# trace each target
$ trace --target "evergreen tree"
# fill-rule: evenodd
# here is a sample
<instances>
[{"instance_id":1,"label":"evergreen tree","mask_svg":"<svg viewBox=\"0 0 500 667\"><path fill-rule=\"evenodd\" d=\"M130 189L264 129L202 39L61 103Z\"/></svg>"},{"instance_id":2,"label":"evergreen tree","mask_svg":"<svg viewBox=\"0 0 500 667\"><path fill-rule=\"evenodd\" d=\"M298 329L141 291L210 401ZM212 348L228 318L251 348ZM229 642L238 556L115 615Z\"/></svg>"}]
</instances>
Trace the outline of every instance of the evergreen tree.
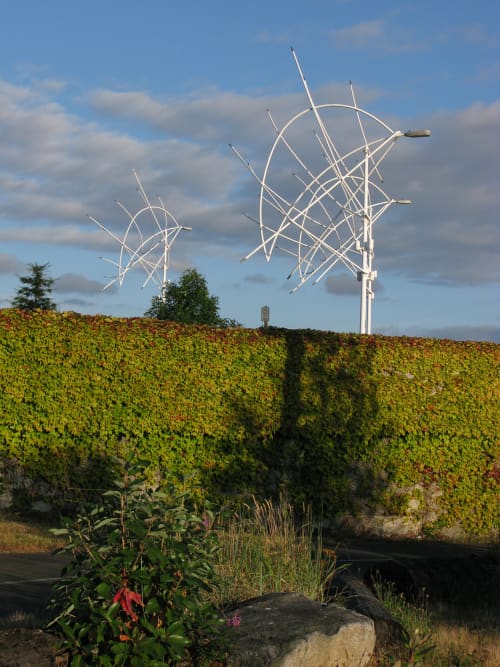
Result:
<instances>
[{"instance_id":1,"label":"evergreen tree","mask_svg":"<svg viewBox=\"0 0 500 667\"><path fill-rule=\"evenodd\" d=\"M52 291L52 287L54 280L46 275L49 264L40 264L34 263L28 265L30 272L28 275L20 276L21 287L19 287L15 297L11 303L12 307L28 311L32 311L37 309L46 310L56 310L56 305L49 296Z\"/></svg>"},{"instance_id":2,"label":"evergreen tree","mask_svg":"<svg viewBox=\"0 0 500 667\"><path fill-rule=\"evenodd\" d=\"M186 324L202 324L220 327L240 326L236 321L219 317L219 301L218 297L210 295L205 278L195 269L188 269L182 274L178 283L172 282L167 284L161 297L157 296L153 297L151 306L144 316L164 320L168 320Z\"/></svg>"}]
</instances>

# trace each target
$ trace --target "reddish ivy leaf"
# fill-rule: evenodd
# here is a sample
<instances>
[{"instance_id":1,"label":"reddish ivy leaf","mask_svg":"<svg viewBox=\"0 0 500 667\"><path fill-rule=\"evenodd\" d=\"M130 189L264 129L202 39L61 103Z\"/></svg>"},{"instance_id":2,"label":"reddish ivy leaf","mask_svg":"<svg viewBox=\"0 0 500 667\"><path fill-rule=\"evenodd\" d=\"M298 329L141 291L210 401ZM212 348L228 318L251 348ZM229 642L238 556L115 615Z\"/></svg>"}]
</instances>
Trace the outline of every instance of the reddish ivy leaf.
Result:
<instances>
[{"instance_id":1,"label":"reddish ivy leaf","mask_svg":"<svg viewBox=\"0 0 500 667\"><path fill-rule=\"evenodd\" d=\"M143 607L144 607L144 604L140 595L141 594L136 593L125 587L118 590L118 591L113 598L113 602L119 602L124 612L129 616L135 621L139 618L135 612L134 612L132 604L135 603Z\"/></svg>"}]
</instances>

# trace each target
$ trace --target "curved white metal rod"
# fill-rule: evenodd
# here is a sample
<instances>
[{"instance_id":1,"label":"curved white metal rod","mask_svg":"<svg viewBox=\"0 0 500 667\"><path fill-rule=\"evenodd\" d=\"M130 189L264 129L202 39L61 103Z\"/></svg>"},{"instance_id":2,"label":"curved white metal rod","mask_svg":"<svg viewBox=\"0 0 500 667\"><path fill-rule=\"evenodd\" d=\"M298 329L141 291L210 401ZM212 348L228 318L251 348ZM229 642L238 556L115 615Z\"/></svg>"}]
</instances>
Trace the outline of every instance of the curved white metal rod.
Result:
<instances>
[{"instance_id":1,"label":"curved white metal rod","mask_svg":"<svg viewBox=\"0 0 500 667\"><path fill-rule=\"evenodd\" d=\"M285 125L279 130L271 148L265 165L262 178L260 178L253 172L261 186L266 183L267 177L274 154L281 141L283 136L290 126L300 118L312 112L311 108L299 112L289 119ZM358 111L363 114L382 125L392 135L397 134L385 123L369 112L352 105L344 104L323 104L315 106L315 111L318 112L322 109L345 109L353 111ZM263 220L263 203L265 202L263 189L269 193L271 189L267 187L261 188L259 203L259 219ZM344 160L359 151L359 147L345 155ZM271 256L275 243L272 243L269 253L265 252ZM266 242L261 233L262 243L263 247L266 247ZM376 143L380 140L374 140L372 144ZM297 163L301 164L300 159ZM246 166L250 166L248 162ZM277 193L272 193L278 196Z\"/></svg>"}]
</instances>

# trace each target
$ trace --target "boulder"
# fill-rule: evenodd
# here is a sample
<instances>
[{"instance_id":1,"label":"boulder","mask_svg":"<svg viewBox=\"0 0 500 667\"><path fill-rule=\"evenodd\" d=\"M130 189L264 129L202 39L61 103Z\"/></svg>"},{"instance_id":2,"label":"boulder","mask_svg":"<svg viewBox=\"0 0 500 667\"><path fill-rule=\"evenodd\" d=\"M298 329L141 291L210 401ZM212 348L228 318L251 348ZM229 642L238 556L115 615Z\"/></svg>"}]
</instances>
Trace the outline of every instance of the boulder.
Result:
<instances>
[{"instance_id":1,"label":"boulder","mask_svg":"<svg viewBox=\"0 0 500 667\"><path fill-rule=\"evenodd\" d=\"M407 633L403 627L381 603L366 584L356 576L346 571L342 571L334 576L327 593L334 597L341 596L343 606L373 620L375 629L376 641L375 650L397 646L407 638Z\"/></svg>"},{"instance_id":2,"label":"boulder","mask_svg":"<svg viewBox=\"0 0 500 667\"><path fill-rule=\"evenodd\" d=\"M229 619L238 619L229 629L231 645L227 667L337 667L362 667L368 663L375 647L375 628L372 620L353 611L345 609L334 604L321 604L296 593L276 593L249 600L241 604Z\"/></svg>"}]
</instances>

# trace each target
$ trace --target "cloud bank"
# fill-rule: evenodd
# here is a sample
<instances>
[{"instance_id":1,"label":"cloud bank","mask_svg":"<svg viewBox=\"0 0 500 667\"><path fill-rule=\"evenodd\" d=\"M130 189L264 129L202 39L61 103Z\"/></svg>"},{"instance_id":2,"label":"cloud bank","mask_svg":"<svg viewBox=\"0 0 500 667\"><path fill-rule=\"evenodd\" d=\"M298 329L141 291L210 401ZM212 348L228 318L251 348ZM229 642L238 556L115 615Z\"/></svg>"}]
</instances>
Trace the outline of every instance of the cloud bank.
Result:
<instances>
[{"instance_id":1,"label":"cloud bank","mask_svg":"<svg viewBox=\"0 0 500 667\"><path fill-rule=\"evenodd\" d=\"M119 235L124 229L124 215L113 201L118 200L131 212L140 206L131 171L136 169L152 198L159 194L180 223L193 228L182 244L182 263L187 263L201 251L213 256L240 256L258 243L255 227L241 213L257 214L257 185L227 146L234 142L251 160L259 174L275 134L264 109L270 108L279 126L306 105L303 94L249 95L210 88L173 99L161 99L142 91L90 90L77 101L60 101L61 86L40 85L27 88L0 80L0 130L3 139L0 154L0 238L4 251L0 256L0 273L19 273L23 265L12 248L19 244L57 246L76 253L85 250L106 254L117 251L117 245L87 218L90 213ZM415 205L392 210L376 230L376 255L379 273L425 284L468 287L497 284L500 280L498 257L500 194L498 186L498 155L496 138L500 121L500 100L489 104L474 104L456 111L415 118L390 118L393 128L430 127L433 137L424 141L400 140L384 166L385 183L395 197L410 197ZM387 40L387 26L379 20L336 31L335 40ZM57 291L88 295L102 288L100 281L66 272L57 279ZM312 164L323 158L311 133L296 136L301 157ZM325 282L328 293L351 294L357 290L356 281L333 275ZM318 92L325 100L336 94L340 87L333 83ZM284 169L278 176L286 192L291 174ZM247 281L257 284L267 278L250 270ZM374 91L359 89L360 98L374 98Z\"/></svg>"}]
</instances>

